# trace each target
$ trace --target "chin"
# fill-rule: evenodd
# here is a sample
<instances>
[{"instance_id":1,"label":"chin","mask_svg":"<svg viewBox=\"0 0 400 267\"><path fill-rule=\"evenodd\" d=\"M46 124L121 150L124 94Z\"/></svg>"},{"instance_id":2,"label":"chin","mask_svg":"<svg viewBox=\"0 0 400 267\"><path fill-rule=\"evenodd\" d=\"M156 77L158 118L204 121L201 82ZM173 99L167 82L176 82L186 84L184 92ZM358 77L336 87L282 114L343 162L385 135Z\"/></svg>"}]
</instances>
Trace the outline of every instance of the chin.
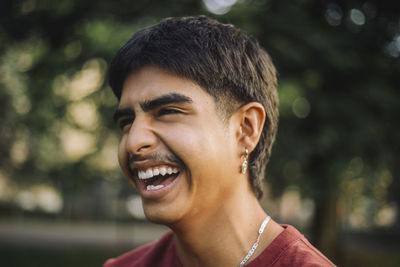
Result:
<instances>
[{"instance_id":1,"label":"chin","mask_svg":"<svg viewBox=\"0 0 400 267\"><path fill-rule=\"evenodd\" d=\"M161 205L159 204L148 204L144 203L143 206L144 212L146 216L147 219L152 222L158 224L168 225L172 225L176 223L182 219L183 215L182 209L177 208L176 206L172 208L165 207L161 207Z\"/></svg>"}]
</instances>

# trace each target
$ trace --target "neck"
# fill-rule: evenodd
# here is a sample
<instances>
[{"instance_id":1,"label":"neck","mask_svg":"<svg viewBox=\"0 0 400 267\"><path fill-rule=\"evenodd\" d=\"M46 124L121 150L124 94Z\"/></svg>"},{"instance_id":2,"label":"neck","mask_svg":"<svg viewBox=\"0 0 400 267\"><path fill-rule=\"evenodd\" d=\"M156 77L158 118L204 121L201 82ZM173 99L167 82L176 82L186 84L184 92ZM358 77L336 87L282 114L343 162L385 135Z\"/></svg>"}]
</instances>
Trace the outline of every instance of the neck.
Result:
<instances>
[{"instance_id":1,"label":"neck","mask_svg":"<svg viewBox=\"0 0 400 267\"><path fill-rule=\"evenodd\" d=\"M216 205L215 209L207 211L206 215L201 211L201 216L199 215L183 220L175 225L170 226L175 234L175 243L178 256L184 266L237 266L247 254L250 249L257 238L259 228L266 215L255 196L250 192L245 192L241 194L234 194L235 197L228 199L221 205ZM277 227L282 228L274 222L270 222L268 226L266 227L256 252L250 260L257 256L276 236Z\"/></svg>"}]
</instances>

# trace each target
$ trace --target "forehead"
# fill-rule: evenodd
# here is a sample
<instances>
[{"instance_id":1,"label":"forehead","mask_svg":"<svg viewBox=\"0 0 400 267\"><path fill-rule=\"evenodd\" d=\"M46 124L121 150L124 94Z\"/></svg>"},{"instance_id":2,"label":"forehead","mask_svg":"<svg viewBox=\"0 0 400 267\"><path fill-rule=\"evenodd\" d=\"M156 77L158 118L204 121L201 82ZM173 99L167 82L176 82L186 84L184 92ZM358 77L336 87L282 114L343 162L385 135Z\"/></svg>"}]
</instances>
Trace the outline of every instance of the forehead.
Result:
<instances>
[{"instance_id":1,"label":"forehead","mask_svg":"<svg viewBox=\"0 0 400 267\"><path fill-rule=\"evenodd\" d=\"M169 93L176 93L188 96L196 103L200 104L215 105L213 97L209 94L195 82L188 79L182 78L156 67L150 66L146 66L128 75L124 82L120 102L120 107L131 106L137 103L150 100Z\"/></svg>"}]
</instances>

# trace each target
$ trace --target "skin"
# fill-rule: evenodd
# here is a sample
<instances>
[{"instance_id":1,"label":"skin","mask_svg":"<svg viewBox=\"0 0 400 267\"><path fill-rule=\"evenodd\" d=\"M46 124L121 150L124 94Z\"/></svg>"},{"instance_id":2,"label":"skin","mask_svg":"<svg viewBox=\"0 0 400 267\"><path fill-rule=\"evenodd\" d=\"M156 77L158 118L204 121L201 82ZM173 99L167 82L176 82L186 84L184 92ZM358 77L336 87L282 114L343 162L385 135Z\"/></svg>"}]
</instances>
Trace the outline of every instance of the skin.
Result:
<instances>
[{"instance_id":1,"label":"skin","mask_svg":"<svg viewBox=\"0 0 400 267\"><path fill-rule=\"evenodd\" d=\"M125 175L142 197L144 211L150 221L166 225L173 230L176 249L181 262L185 266L237 266L250 249L258 234L258 229L266 214L259 204L250 187L248 173L242 174L240 170L245 148L251 152L258 142L265 119L264 108L258 103L248 103L238 108L234 114L226 121L218 116L215 102L212 96L194 82L178 77L156 67L146 66L128 75L125 81L118 110L115 116L122 129L122 135L118 155L120 165ZM161 165L179 168L178 177L168 186L157 192L148 192L138 181L137 170ZM271 220L265 229L253 260L284 229Z\"/></svg>"}]
</instances>

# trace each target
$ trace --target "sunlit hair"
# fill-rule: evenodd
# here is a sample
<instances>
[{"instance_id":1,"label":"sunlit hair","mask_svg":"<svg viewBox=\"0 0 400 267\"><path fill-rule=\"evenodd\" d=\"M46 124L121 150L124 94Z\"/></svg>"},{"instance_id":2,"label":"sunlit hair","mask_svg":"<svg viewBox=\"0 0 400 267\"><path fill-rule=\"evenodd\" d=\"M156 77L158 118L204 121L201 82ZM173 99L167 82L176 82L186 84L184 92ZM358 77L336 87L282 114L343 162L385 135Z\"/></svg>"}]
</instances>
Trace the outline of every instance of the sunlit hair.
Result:
<instances>
[{"instance_id":1,"label":"sunlit hair","mask_svg":"<svg viewBox=\"0 0 400 267\"><path fill-rule=\"evenodd\" d=\"M168 18L155 25L141 30L134 34L131 38L117 53L111 63L109 73L109 81L115 95L120 99L123 84L127 75L145 66L151 65L159 67L175 75L195 81L215 99L219 112L224 120L232 115L233 111L241 105L251 102L258 102L262 104L266 112L266 122L259 142L250 155L249 166L250 183L256 198L261 198L263 192L262 183L265 167L269 159L273 143L276 135L278 119L278 104L276 70L266 51L261 48L256 40L244 34L232 25L220 23L204 16L194 17Z\"/></svg>"}]
</instances>

